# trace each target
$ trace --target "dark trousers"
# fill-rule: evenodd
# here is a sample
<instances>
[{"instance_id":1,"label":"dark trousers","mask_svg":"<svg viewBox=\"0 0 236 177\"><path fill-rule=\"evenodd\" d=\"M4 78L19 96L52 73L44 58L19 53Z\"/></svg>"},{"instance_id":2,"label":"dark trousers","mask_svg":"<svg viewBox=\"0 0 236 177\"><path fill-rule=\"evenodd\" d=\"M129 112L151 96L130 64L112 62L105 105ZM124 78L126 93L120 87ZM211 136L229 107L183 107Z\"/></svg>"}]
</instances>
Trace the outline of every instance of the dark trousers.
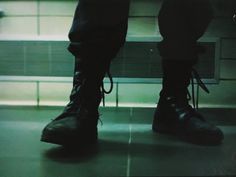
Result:
<instances>
[{"instance_id":1,"label":"dark trousers","mask_svg":"<svg viewBox=\"0 0 236 177\"><path fill-rule=\"evenodd\" d=\"M128 20L129 4L129 0L80 0L78 4L75 12L73 21L72 26L69 33L69 38L71 42L68 48L71 53L75 56L87 60L92 60L91 63L98 62L104 60L110 60L115 57L121 47L125 42L126 35L127 31Z\"/></svg>"},{"instance_id":2,"label":"dark trousers","mask_svg":"<svg viewBox=\"0 0 236 177\"><path fill-rule=\"evenodd\" d=\"M130 0L80 0L78 4L75 12L72 26L69 34L69 38L71 42L68 48L71 53L75 56L93 60L101 60L101 58L109 60L114 58L125 41L127 30L129 8ZM161 56L165 59L172 60L196 60L198 52L196 45L197 40L203 35L212 17L212 12L210 4L207 0L164 0L158 16L158 21L160 32L163 38L163 39L160 43L159 48Z\"/></svg>"}]
</instances>

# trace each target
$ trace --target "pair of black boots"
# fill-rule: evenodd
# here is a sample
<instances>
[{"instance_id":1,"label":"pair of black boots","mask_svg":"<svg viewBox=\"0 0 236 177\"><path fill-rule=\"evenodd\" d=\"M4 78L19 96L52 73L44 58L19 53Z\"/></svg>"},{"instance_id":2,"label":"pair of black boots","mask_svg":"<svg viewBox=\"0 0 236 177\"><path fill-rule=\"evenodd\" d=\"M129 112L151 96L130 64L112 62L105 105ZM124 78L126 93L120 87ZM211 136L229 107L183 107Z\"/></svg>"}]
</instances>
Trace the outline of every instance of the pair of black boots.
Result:
<instances>
[{"instance_id":1,"label":"pair of black boots","mask_svg":"<svg viewBox=\"0 0 236 177\"><path fill-rule=\"evenodd\" d=\"M70 102L65 108L62 114L60 115L45 127L42 133L41 141L68 146L75 146L73 145L85 146L96 143L98 138L97 126L99 118L98 108L102 97L101 89L102 82L108 67L108 65L89 65L84 64L78 59L76 59L73 87L70 97ZM223 134L221 130L214 125L208 122L193 108L188 104L188 91L187 87L189 86L192 70L192 64L185 62L163 61L163 69L164 73L163 80L163 88L160 94L160 98L155 112L152 126L153 132L171 134L183 138L188 141L199 144L215 145L221 143L223 139Z\"/></svg>"}]
</instances>

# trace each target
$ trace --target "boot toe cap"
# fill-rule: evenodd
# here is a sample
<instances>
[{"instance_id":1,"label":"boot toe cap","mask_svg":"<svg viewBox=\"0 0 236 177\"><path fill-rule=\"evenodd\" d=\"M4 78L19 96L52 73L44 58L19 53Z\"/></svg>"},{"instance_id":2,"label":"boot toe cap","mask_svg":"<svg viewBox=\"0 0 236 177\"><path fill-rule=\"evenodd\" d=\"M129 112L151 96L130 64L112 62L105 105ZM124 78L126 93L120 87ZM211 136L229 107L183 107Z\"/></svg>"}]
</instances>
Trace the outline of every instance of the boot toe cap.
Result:
<instances>
[{"instance_id":1,"label":"boot toe cap","mask_svg":"<svg viewBox=\"0 0 236 177\"><path fill-rule=\"evenodd\" d=\"M217 145L221 144L224 138L224 135L220 128L217 127L212 125L212 127L207 129L203 129L193 130L190 132L186 133L186 136L188 140L194 143L200 144L211 145Z\"/></svg>"}]
</instances>

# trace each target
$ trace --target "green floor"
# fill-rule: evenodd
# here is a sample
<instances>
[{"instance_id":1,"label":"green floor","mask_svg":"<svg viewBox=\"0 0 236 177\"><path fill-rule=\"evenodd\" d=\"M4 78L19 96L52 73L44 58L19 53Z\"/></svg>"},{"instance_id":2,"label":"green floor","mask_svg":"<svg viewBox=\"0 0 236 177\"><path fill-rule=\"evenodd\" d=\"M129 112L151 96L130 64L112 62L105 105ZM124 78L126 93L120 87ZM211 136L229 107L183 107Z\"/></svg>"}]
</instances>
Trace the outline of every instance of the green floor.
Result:
<instances>
[{"instance_id":1,"label":"green floor","mask_svg":"<svg viewBox=\"0 0 236 177\"><path fill-rule=\"evenodd\" d=\"M151 131L151 126L153 111L155 109L145 108L100 108L103 125L99 124L99 142L97 146L85 150L65 149L59 146L50 144L43 143L39 141L42 128L54 117L59 114L62 108L55 107L43 107L39 108L31 107L0 107L0 177L100 177L155 176L236 176L236 109L201 109L200 111L209 118L209 120L221 127L225 134L225 139L222 145L214 147L207 147L190 144L171 136L155 134Z\"/></svg>"}]
</instances>

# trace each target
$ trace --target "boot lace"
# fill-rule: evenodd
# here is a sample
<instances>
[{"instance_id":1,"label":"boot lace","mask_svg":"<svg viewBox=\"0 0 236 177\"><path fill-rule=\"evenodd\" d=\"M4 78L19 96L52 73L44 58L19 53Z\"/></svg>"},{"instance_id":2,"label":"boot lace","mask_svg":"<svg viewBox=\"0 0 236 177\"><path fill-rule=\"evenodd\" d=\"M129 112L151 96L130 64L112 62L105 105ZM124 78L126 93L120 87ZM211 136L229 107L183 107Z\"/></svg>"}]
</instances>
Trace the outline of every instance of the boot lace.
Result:
<instances>
[{"instance_id":1,"label":"boot lace","mask_svg":"<svg viewBox=\"0 0 236 177\"><path fill-rule=\"evenodd\" d=\"M104 86L104 82L102 82L101 90L102 94L102 98L103 106L105 106L105 94L110 94L112 92L114 83L113 84L113 79L109 68L106 73L108 77L110 82L110 86L109 90L106 90Z\"/></svg>"},{"instance_id":2,"label":"boot lace","mask_svg":"<svg viewBox=\"0 0 236 177\"><path fill-rule=\"evenodd\" d=\"M199 99L199 87L207 93L210 93L208 89L201 79L201 78L197 71L195 70L197 69L192 68L192 73L190 81L191 79L191 95L189 91L188 92L188 98L189 96L188 100L191 100L192 98L192 102L194 109L198 109ZM196 95L195 97L195 93L194 78L196 80L197 88Z\"/></svg>"}]
</instances>

